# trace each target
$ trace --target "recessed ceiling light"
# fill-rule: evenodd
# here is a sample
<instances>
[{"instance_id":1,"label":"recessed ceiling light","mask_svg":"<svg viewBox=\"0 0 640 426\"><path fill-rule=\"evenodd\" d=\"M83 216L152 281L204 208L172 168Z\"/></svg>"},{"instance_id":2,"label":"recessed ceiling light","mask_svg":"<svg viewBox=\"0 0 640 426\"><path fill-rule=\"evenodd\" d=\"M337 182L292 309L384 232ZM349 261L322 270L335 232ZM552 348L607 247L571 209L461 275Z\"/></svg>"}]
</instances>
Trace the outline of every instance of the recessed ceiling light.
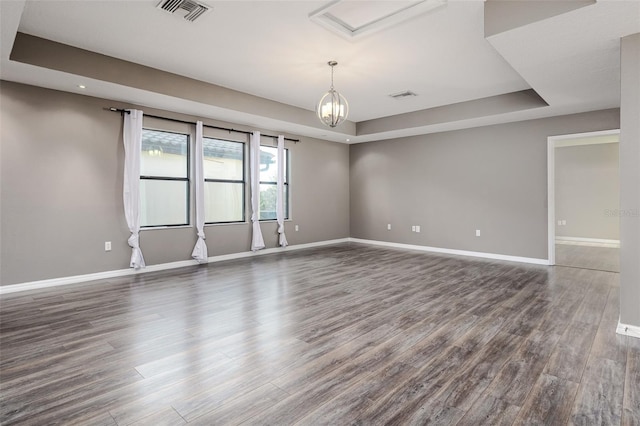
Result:
<instances>
[{"instance_id":1,"label":"recessed ceiling light","mask_svg":"<svg viewBox=\"0 0 640 426\"><path fill-rule=\"evenodd\" d=\"M348 138L347 137L346 142L350 142L350 139Z\"/></svg>"},{"instance_id":2,"label":"recessed ceiling light","mask_svg":"<svg viewBox=\"0 0 640 426\"><path fill-rule=\"evenodd\" d=\"M85 89L86 87L86 86L82 84L78 84L78 85L77 87L81 89Z\"/></svg>"}]
</instances>

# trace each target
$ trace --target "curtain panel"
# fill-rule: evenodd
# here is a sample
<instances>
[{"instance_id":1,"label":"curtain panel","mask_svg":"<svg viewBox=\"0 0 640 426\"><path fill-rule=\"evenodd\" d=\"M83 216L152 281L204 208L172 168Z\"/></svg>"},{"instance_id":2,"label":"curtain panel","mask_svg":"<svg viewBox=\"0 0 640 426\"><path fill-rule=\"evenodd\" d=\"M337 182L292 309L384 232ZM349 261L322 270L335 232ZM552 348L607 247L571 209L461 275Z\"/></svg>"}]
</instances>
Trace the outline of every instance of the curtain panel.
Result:
<instances>
[{"instance_id":1,"label":"curtain panel","mask_svg":"<svg viewBox=\"0 0 640 426\"><path fill-rule=\"evenodd\" d=\"M256 251L264 248L265 246L259 221L260 184L260 132L256 131L251 135L250 142L250 171L251 201L252 213L251 217L252 225L252 235L251 250Z\"/></svg>"},{"instance_id":2,"label":"curtain panel","mask_svg":"<svg viewBox=\"0 0 640 426\"><path fill-rule=\"evenodd\" d=\"M204 173L204 159L203 136L203 125L202 121L196 121L195 157L194 158L195 162L194 166L195 182L195 201L196 219L197 241L192 252L192 258L196 260L200 263L208 263L208 253L207 246L205 241L206 237L204 231L205 216L204 195L204 186L205 182Z\"/></svg>"},{"instance_id":3,"label":"curtain panel","mask_svg":"<svg viewBox=\"0 0 640 426\"><path fill-rule=\"evenodd\" d=\"M277 151L277 160L278 164L277 177L277 191L276 212L276 216L278 225L279 243L280 246L284 247L289 246L285 235L284 224L285 213L284 212L284 205L285 195L284 190L285 168L285 159L284 138L283 134L278 136Z\"/></svg>"},{"instance_id":4,"label":"curtain panel","mask_svg":"<svg viewBox=\"0 0 640 426\"><path fill-rule=\"evenodd\" d=\"M143 116L143 112L135 109L126 110L124 114L123 138L125 154L123 196L124 210L127 224L131 234L128 239L128 243L132 250L130 262L130 267L137 270L146 266L142 252L139 245L140 215L140 170Z\"/></svg>"}]
</instances>

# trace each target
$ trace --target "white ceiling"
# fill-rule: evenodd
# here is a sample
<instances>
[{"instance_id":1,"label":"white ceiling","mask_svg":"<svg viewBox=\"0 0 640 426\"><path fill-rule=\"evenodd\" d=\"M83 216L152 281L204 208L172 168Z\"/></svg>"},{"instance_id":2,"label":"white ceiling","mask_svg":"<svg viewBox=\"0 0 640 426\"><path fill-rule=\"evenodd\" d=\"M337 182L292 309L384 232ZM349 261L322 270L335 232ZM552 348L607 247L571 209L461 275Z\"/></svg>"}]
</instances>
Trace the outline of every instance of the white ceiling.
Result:
<instances>
[{"instance_id":1,"label":"white ceiling","mask_svg":"<svg viewBox=\"0 0 640 426\"><path fill-rule=\"evenodd\" d=\"M357 40L349 40L332 33L309 19L309 14L327 5L328 1L223 1L203 0L214 9L193 24L157 9L157 0L115 1L10 1L2 0L2 63L0 78L76 92L79 81L88 85L82 93L137 103L171 110L171 99L159 99L158 95L11 61L8 57L16 30L29 34L204 81L312 111L318 99L328 89L330 73L326 61L337 60L335 87L350 100L350 121L359 122L533 88L549 103L549 107L445 125L417 128L408 133L425 133L438 130L614 107L619 106L619 37L640 31L640 1L605 1L548 19L484 38L484 1L450 1L445 6ZM310 136L346 141L339 129L323 131L302 128L294 123L275 123L209 107L204 111L214 118L275 128ZM402 100L391 99L387 95L409 89L420 96ZM181 112L190 112L198 107L173 98ZM352 142L375 140L375 134L365 138L351 137ZM384 137L394 137L408 132L387 132Z\"/></svg>"}]
</instances>

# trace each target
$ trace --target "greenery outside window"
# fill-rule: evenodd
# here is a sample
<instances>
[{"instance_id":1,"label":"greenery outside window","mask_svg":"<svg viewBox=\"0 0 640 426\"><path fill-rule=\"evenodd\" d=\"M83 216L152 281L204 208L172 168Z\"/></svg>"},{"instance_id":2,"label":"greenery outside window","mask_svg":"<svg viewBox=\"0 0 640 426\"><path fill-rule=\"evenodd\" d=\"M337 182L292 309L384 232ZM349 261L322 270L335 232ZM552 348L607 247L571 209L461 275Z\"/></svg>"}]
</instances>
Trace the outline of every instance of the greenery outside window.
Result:
<instances>
[{"instance_id":1,"label":"greenery outside window","mask_svg":"<svg viewBox=\"0 0 640 426\"><path fill-rule=\"evenodd\" d=\"M261 146L260 159L260 203L259 220L276 220L277 182L277 172L278 166L277 151L276 147ZM289 151L285 148L284 181L284 211L285 219L289 219Z\"/></svg>"}]
</instances>

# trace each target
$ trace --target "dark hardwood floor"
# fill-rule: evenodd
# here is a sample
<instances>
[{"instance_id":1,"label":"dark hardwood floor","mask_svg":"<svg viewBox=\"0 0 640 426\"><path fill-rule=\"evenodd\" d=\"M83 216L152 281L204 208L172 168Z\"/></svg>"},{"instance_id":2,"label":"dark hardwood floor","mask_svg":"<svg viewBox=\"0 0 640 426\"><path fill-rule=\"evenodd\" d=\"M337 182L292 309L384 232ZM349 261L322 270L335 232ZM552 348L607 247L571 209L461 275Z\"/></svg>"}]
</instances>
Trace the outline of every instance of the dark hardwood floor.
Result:
<instances>
[{"instance_id":1,"label":"dark hardwood floor","mask_svg":"<svg viewBox=\"0 0 640 426\"><path fill-rule=\"evenodd\" d=\"M620 272L619 248L569 244L556 244L556 265L613 272Z\"/></svg>"},{"instance_id":2,"label":"dark hardwood floor","mask_svg":"<svg viewBox=\"0 0 640 426\"><path fill-rule=\"evenodd\" d=\"M353 244L344 244L162 272L3 296L1 300L0 347L1 424L50 425L179 425L183 424L360 425L448 424L469 425L636 425L640 424L640 340L616 334L619 291L617 273L562 267L550 267L430 254Z\"/></svg>"}]
</instances>

